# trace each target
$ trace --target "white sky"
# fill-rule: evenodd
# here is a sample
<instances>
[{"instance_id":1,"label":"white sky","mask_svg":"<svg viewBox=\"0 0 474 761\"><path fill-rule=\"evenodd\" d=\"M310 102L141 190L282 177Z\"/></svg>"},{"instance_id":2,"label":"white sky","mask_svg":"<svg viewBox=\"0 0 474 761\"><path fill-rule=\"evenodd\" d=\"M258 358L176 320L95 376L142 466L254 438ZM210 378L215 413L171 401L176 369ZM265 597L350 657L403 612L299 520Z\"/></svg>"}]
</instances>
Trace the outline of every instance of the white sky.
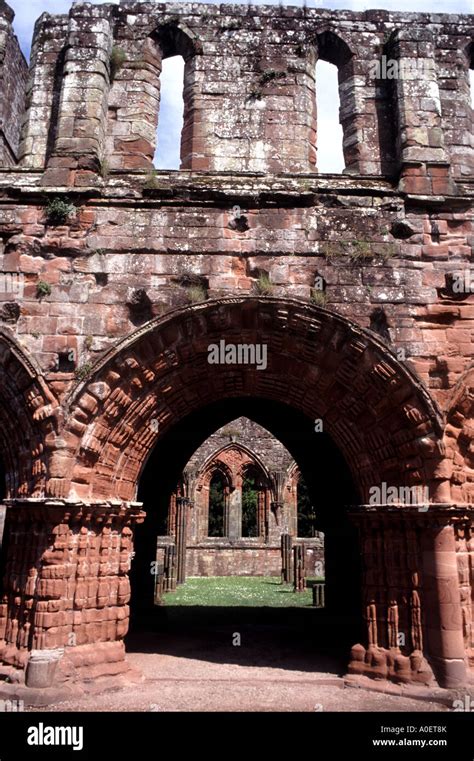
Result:
<instances>
[{"instance_id":1,"label":"white sky","mask_svg":"<svg viewBox=\"0 0 474 761\"><path fill-rule=\"evenodd\" d=\"M337 68L319 61L317 71L318 133L318 169L322 172L339 172L343 169L342 154L342 132L338 121ZM158 132L158 148L154 163L161 168L179 168L179 138L182 122L182 96L183 62L180 56L163 61L160 121ZM474 0L374 0L368 3L361 0L307 0L308 7L362 11L372 8L411 12L422 11L434 13L474 13ZM16 13L14 27L24 53L28 58L34 23L44 11L52 14L67 13L72 4L70 0L6 0ZM254 5L273 5L279 2L252 0ZM471 72L471 96L474 104L474 72ZM303 5L301 1L295 0L287 5ZM97 0L96 5L112 0ZM215 4L220 4L220 0L207 0Z\"/></svg>"}]
</instances>

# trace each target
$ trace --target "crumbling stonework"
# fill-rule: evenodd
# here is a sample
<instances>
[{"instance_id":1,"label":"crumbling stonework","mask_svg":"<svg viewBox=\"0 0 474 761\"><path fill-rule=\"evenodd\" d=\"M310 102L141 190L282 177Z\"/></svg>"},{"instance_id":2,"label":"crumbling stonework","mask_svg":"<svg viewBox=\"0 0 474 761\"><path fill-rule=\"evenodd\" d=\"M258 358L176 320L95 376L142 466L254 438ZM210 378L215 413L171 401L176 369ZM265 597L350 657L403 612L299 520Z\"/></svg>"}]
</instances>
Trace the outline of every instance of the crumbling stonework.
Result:
<instances>
[{"instance_id":1,"label":"crumbling stonework","mask_svg":"<svg viewBox=\"0 0 474 761\"><path fill-rule=\"evenodd\" d=\"M468 95L468 70L473 64L474 16L355 12L297 8L120 2L120 6L75 4L67 16L42 16L36 25L29 79L11 28L12 12L0 1L0 260L6 286L0 296L0 448L6 475L5 574L0 607L0 655L4 663L24 668L32 649L65 647L62 675L113 674L122 668L129 611L128 577L134 525L145 517L135 494L148 455L182 420L217 401L250 398L285 406L312 421L321 420L350 469L359 500L350 513L359 530L362 567L361 594L366 639L352 650L350 671L405 681L436 681L443 686L463 685L474 668L472 613L474 555L472 517L474 499L472 334L474 317L473 226L474 170L473 117ZM176 53L185 57L185 121L180 172L152 172L161 60ZM317 57L338 65L346 170L343 175L317 175L314 73ZM208 363L208 346L222 341L267 346L268 367ZM382 57L417 63L416 77L376 81L370 66ZM426 501L416 506L371 497L384 486L425 488ZM337 555L338 535L326 548L326 560ZM331 600L327 604L344 609L344 596Z\"/></svg>"}]
</instances>

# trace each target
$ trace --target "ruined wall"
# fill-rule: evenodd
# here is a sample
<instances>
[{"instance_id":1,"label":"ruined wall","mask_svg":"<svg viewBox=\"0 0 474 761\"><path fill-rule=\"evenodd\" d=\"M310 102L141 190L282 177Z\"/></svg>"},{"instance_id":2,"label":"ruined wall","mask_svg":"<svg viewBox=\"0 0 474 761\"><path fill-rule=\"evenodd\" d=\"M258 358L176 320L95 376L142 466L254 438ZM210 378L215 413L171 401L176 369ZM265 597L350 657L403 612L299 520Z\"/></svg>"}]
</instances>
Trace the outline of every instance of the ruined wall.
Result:
<instances>
[{"instance_id":1,"label":"ruined wall","mask_svg":"<svg viewBox=\"0 0 474 761\"><path fill-rule=\"evenodd\" d=\"M207 438L191 457L185 469L197 471L202 469L209 457L233 441L243 445L258 457L268 472L277 469L288 470L294 462L292 456L279 440L264 428L248 418L240 417L230 422Z\"/></svg>"},{"instance_id":2,"label":"ruined wall","mask_svg":"<svg viewBox=\"0 0 474 761\"><path fill-rule=\"evenodd\" d=\"M222 543L218 550L214 547L197 547L189 546L186 552L187 576L267 576L280 577L281 573L282 561L280 548L264 546L253 547L247 542L247 546L230 547ZM305 572L308 577L323 575L324 563L324 549L322 539L314 539L304 540L305 548Z\"/></svg>"},{"instance_id":3,"label":"ruined wall","mask_svg":"<svg viewBox=\"0 0 474 761\"><path fill-rule=\"evenodd\" d=\"M473 314L469 288L472 253L471 111L466 86L473 23L471 17L376 12L356 13L278 7L155 5L125 2L118 6L75 5L67 17L43 14L36 27L23 128L21 174L0 173L0 253L3 270L25 283L21 294L3 289L1 316L61 394L114 342L151 318L196 298L213 298L260 291L262 273L269 275L272 295L310 299L378 332L420 377L442 406L471 361ZM353 125L345 134L358 158L349 161L352 175L318 179L308 153L311 140L296 124L310 113L305 69L313 73L316 53L339 64L345 98L340 117ZM162 57L181 50L196 68L184 88L193 92L193 125L187 165L194 170L210 170L199 179L190 172L150 174L159 96L159 67L151 62L150 44ZM387 86L395 108L388 121L398 130L396 170L401 184L373 175L387 172L375 159L389 129L373 99ZM421 64L418 79L371 81L371 66L383 55ZM50 203L57 198L71 205L69 214L53 217ZM454 277L464 279L463 293L453 293ZM258 172L285 171L280 178L258 176ZM7 129L16 129L19 121L11 115ZM143 173L122 173L140 166ZM143 97L154 101L149 111ZM462 174L465 184L452 182Z\"/></svg>"},{"instance_id":4,"label":"ruined wall","mask_svg":"<svg viewBox=\"0 0 474 761\"><path fill-rule=\"evenodd\" d=\"M285 448L265 430L245 418L238 418L212 436L213 442L207 441L196 451L184 471L189 484L188 495L193 505L188 520L188 542L195 544L208 541L209 533L209 501L212 478L217 472L222 477L224 486L223 535L232 546L238 545L245 536L243 521L244 482L247 475L253 478L256 493L255 534L261 544L269 543L279 546L281 533L296 534L296 474L289 472L290 466L295 470L295 465ZM278 462L272 460L273 452L286 463L286 467L278 468ZM215 447L205 456L208 445Z\"/></svg>"},{"instance_id":5,"label":"ruined wall","mask_svg":"<svg viewBox=\"0 0 474 761\"><path fill-rule=\"evenodd\" d=\"M263 575L279 576L281 571L281 534L286 533L297 537L297 484L299 473L296 463L283 444L264 428L248 418L240 417L230 422L210 436L195 452L186 465L185 472L189 502L187 517L186 571L188 576ZM210 481L216 472L223 474L227 488L225 501L222 537L208 537ZM242 480L249 467L255 479L257 498L255 519L257 535L250 537L242 535L242 511L235 502L236 495L240 504L242 500ZM313 539L302 539L307 547L307 573L313 575L316 561L324 568L324 541L322 533ZM176 505L173 498L170 505L169 527L174 526ZM276 510L275 502L280 502Z\"/></svg>"},{"instance_id":6,"label":"ruined wall","mask_svg":"<svg viewBox=\"0 0 474 761\"><path fill-rule=\"evenodd\" d=\"M36 28L30 78L27 118L23 126L22 163L26 166L49 166L46 184L94 184L94 169L151 169L160 96L159 77L163 58L181 54L185 61L182 167L197 170L226 171L308 172L317 166L316 149L315 61L322 59L338 66L346 167L349 172L367 174L396 174L405 162L410 177L446 178L446 166L452 161L455 177L473 174L472 130L468 70L472 63L472 18L451 15L405 14L377 11L358 12L234 5L175 5L123 2L118 5L74 5L68 17L43 15ZM384 57L416 65L406 81L392 81L377 74L373 64Z\"/></svg>"},{"instance_id":7,"label":"ruined wall","mask_svg":"<svg viewBox=\"0 0 474 761\"><path fill-rule=\"evenodd\" d=\"M370 673L374 649L391 643L395 604L409 621L410 611L431 621L425 639L442 684L457 685L470 656L468 587L473 588L473 567L466 577L467 540L453 536L458 521L471 531L474 476L472 460L473 254L473 121L467 90L474 29L473 16L334 11L282 7L178 5L123 2L118 5L74 5L68 15L42 16L36 27L28 85L22 88L17 54L4 57L0 76L18 89L1 88L2 130L14 143L22 122L20 154L0 158L0 275L1 452L6 462L7 497L42 502L46 526L57 520L55 537L69 537L74 523L67 508L58 520L55 507L88 504L91 543L102 508L124 505L139 521L141 509L133 503L142 467L157 438L183 416L217 400L245 394L289 404L312 419L320 415L348 463L364 501L374 482L427 484L429 513L415 516L426 544L402 551L407 585L380 592L386 556L397 571L390 550L391 534L404 535L393 512L385 523L386 504L374 507L381 539L372 540L370 520L360 522L366 557L365 603L369 648L353 657L363 673ZM90 610L74 609L74 625L89 638L90 653L104 636L113 651L127 627L127 592L116 606L116 580L127 571L111 568L105 586L94 562L83 580L72 548L61 546L72 582L68 599L46 600L32 626L38 642L67 642L73 584L90 585ZM162 58L176 54L185 57L185 119L181 172L152 171ZM338 65L346 172L341 175L317 175L314 65L318 57ZM28 586L28 547L17 570L24 588L12 582L2 598L1 631L9 661L22 664L31 637L25 629L35 592ZM269 343L269 367L264 373L224 367L209 373L207 343L224 338ZM416 74L391 80L373 71L383 57L410 64ZM8 6L1 2L0 34L7 33L5 50L15 51ZM38 555L39 579L48 577L49 544ZM30 537L34 511L23 510L22 537ZM418 674L419 654L407 669ZM21 91L27 102L20 116ZM443 588L454 590L446 603ZM459 566L451 562L458 546Z\"/></svg>"}]
</instances>

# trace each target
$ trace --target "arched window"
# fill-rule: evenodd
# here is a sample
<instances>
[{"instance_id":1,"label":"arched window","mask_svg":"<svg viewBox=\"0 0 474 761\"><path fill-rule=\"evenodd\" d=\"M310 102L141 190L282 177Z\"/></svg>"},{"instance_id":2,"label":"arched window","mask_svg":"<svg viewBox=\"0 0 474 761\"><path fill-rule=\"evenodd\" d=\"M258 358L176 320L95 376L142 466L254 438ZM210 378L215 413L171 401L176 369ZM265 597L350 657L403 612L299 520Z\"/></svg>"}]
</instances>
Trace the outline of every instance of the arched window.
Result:
<instances>
[{"instance_id":1,"label":"arched window","mask_svg":"<svg viewBox=\"0 0 474 761\"><path fill-rule=\"evenodd\" d=\"M395 136L392 124L394 116L390 89L384 80L378 80L367 71L367 84L360 88L361 67L369 65L372 52L365 63L357 62L357 74L353 51L342 37L329 30L316 34L316 53L317 61L315 74L317 110L317 167L319 172L342 172L357 174L393 174L397 169L395 155Z\"/></svg>"},{"instance_id":2,"label":"arched window","mask_svg":"<svg viewBox=\"0 0 474 761\"><path fill-rule=\"evenodd\" d=\"M183 125L184 102L183 96L184 60L181 55L176 55L162 61L162 69L160 77L160 101L157 132L156 137L156 147L153 162L155 167L159 169L179 169L181 160L181 140Z\"/></svg>"},{"instance_id":3,"label":"arched window","mask_svg":"<svg viewBox=\"0 0 474 761\"><path fill-rule=\"evenodd\" d=\"M341 173L345 167L343 151L343 131L339 120L340 102L338 84L338 69L335 65L319 59L316 65L316 93L317 115L317 163L318 171L324 173Z\"/></svg>"},{"instance_id":4,"label":"arched window","mask_svg":"<svg viewBox=\"0 0 474 761\"><path fill-rule=\"evenodd\" d=\"M174 22L160 27L144 40L129 41L117 39L111 54L111 85L108 104L107 147L106 165L110 169L130 170L160 168L193 168L195 161L200 160L201 164L196 168L203 168L202 143L198 151L194 137L194 120L196 115L195 92L195 41Z\"/></svg>"},{"instance_id":5,"label":"arched window","mask_svg":"<svg viewBox=\"0 0 474 761\"><path fill-rule=\"evenodd\" d=\"M258 536L258 507L259 491L258 476L254 469L248 468L245 473L242 484L242 537L254 537Z\"/></svg>"},{"instance_id":6,"label":"arched window","mask_svg":"<svg viewBox=\"0 0 474 761\"><path fill-rule=\"evenodd\" d=\"M217 470L212 477L209 486L209 501L208 524L208 537L224 537L226 502L226 486L224 476Z\"/></svg>"},{"instance_id":7,"label":"arched window","mask_svg":"<svg viewBox=\"0 0 474 761\"><path fill-rule=\"evenodd\" d=\"M297 486L297 536L303 538L310 538L316 536L316 513L309 495L307 486L302 476L300 476Z\"/></svg>"}]
</instances>

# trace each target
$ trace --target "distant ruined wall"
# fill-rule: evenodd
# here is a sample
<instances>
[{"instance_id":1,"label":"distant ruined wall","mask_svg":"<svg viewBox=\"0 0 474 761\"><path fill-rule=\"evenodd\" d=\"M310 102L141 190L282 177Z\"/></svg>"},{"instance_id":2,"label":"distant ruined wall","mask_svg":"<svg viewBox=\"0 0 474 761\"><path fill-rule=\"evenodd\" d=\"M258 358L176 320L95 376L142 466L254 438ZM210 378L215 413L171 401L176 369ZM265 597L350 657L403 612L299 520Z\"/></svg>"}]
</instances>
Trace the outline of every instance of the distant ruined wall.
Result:
<instances>
[{"instance_id":1,"label":"distant ruined wall","mask_svg":"<svg viewBox=\"0 0 474 761\"><path fill-rule=\"evenodd\" d=\"M282 563L280 549L282 533L287 533L296 538L298 529L297 512L297 486L299 470L288 450L266 429L246 417L240 417L230 422L211 435L195 452L187 463L183 476L187 484L186 492L190 501L187 522L186 563L188 575L218 576L223 575L280 575ZM222 536L209 536L209 497L211 480L216 473L220 474L224 483ZM255 517L255 535L244 536L242 518L243 484L246 475L252 477L256 494ZM303 542L312 548L307 551L308 573L313 574L317 560L323 569L323 535ZM171 499L168 524L172 534L175 523L176 499L174 494Z\"/></svg>"}]
</instances>

